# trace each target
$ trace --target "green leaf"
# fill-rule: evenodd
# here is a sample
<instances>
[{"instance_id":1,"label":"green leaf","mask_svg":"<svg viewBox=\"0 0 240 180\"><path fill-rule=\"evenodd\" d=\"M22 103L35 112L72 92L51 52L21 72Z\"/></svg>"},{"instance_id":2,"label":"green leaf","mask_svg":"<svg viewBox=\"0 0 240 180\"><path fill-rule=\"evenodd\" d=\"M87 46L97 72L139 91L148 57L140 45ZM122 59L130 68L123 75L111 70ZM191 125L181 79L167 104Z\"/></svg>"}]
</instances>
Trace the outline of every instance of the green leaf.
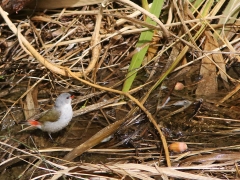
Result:
<instances>
[{"instance_id":1,"label":"green leaf","mask_svg":"<svg viewBox=\"0 0 240 180\"><path fill-rule=\"evenodd\" d=\"M127 77L125 82L124 83L122 91L124 92L128 92L130 89L135 78L137 74L137 72L143 61L149 46L150 45L145 45L152 41L153 33L154 35L154 30L150 30L141 33L138 43L136 44L136 48L139 48L139 52L135 54L132 58L128 71ZM164 1L160 0L154 0L150 9L150 12L159 18ZM152 25L156 25L157 24L153 21L148 17L147 16L146 22Z\"/></svg>"}]
</instances>

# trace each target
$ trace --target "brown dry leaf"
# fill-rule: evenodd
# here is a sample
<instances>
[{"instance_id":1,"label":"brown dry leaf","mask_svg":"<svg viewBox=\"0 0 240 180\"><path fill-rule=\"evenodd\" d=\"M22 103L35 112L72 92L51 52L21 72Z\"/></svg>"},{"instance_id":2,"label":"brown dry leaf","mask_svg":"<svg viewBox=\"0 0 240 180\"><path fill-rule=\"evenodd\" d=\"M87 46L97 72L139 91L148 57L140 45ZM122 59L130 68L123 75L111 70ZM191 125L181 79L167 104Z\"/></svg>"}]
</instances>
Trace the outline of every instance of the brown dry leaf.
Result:
<instances>
[{"instance_id":1,"label":"brown dry leaf","mask_svg":"<svg viewBox=\"0 0 240 180\"><path fill-rule=\"evenodd\" d=\"M38 106L37 96L38 92L38 88L37 86L26 95L26 99L24 103L24 114L26 119L28 119L34 115L38 113L39 113L38 110L39 104Z\"/></svg>"},{"instance_id":2,"label":"brown dry leaf","mask_svg":"<svg viewBox=\"0 0 240 180\"><path fill-rule=\"evenodd\" d=\"M156 44L160 41L160 37L153 37L153 43L151 43L148 49L147 54L147 60L144 60L148 62L144 62L145 64L142 65L144 65L150 61L153 59L153 56L154 58L158 51L158 46Z\"/></svg>"},{"instance_id":3,"label":"brown dry leaf","mask_svg":"<svg viewBox=\"0 0 240 180\"><path fill-rule=\"evenodd\" d=\"M212 61L208 58L212 58L213 60L213 56L211 55L207 56L209 57L204 57L202 60L202 62L200 72L200 76L201 74L203 78L203 82L202 80L200 84L199 82L196 92L196 95L199 96L208 96L212 95L216 93L218 88L217 78L216 67ZM215 50L215 42L211 33L212 32L207 31L205 32L206 38L204 47L204 51L212 51L214 48Z\"/></svg>"},{"instance_id":4,"label":"brown dry leaf","mask_svg":"<svg viewBox=\"0 0 240 180\"><path fill-rule=\"evenodd\" d=\"M53 20L51 17L45 15L43 16L35 16L30 19L33 21L38 21L43 22L41 21L45 22L49 22L59 24L57 25L62 26L62 24L58 21Z\"/></svg>"},{"instance_id":5,"label":"brown dry leaf","mask_svg":"<svg viewBox=\"0 0 240 180\"><path fill-rule=\"evenodd\" d=\"M52 36L55 37L62 35L64 32L62 28L58 29L57 30L52 32Z\"/></svg>"},{"instance_id":6,"label":"brown dry leaf","mask_svg":"<svg viewBox=\"0 0 240 180\"><path fill-rule=\"evenodd\" d=\"M215 53L212 55L213 59L216 63L221 69L219 69L219 73L220 73L222 79L226 82L228 82L228 80L226 74L226 68L224 60L222 54L218 53ZM213 41L211 42L214 49L220 48L218 47L220 46L217 41L213 36L211 33L211 37Z\"/></svg>"},{"instance_id":7,"label":"brown dry leaf","mask_svg":"<svg viewBox=\"0 0 240 180\"><path fill-rule=\"evenodd\" d=\"M58 0L56 4L56 0L47 0L49 1L43 0L38 0L37 3L37 8L44 9L51 9L64 8L84 6L94 4L98 4L103 2L103 0L71 0ZM33 2L29 5L27 6L30 7L35 8L36 4L36 2L35 1L31 1Z\"/></svg>"}]
</instances>

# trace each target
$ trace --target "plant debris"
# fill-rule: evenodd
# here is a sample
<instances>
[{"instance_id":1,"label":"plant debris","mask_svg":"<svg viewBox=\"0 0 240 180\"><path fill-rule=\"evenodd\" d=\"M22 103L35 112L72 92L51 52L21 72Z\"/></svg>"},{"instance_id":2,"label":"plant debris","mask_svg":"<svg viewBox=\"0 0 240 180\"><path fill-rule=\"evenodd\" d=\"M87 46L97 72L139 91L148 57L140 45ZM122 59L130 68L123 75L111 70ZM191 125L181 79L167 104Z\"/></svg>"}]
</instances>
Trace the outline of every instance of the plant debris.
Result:
<instances>
[{"instance_id":1,"label":"plant debris","mask_svg":"<svg viewBox=\"0 0 240 180\"><path fill-rule=\"evenodd\" d=\"M15 8L16 12L10 16L0 7L2 19L0 30L0 98L1 135L0 150L0 179L57 179L61 177L67 179L163 179L234 179L239 177L239 130L240 124L239 79L240 75L239 40L239 14L234 8L229 12L217 1L211 4L205 1L200 4L180 1L165 1L159 18L135 3L127 0L105 1L101 4L99 0L83 5L65 5L52 6L47 10L23 8L23 5ZM49 139L46 133L39 130L22 131L22 124L28 117L51 108L56 97L63 92L68 92L75 96L72 102L74 117L66 129L52 135L54 142ZM133 57L147 46L146 54L139 68L133 68L129 74L129 66ZM152 41L142 42L141 46L136 47L140 34L146 31L152 31ZM121 91L130 73L136 75L129 91ZM172 144L184 143L184 149L168 151L168 146ZM156 24L149 24L144 20L148 15ZM225 5L230 7L231 1L225 1ZM42 0L41 5L46 5Z\"/></svg>"}]
</instances>

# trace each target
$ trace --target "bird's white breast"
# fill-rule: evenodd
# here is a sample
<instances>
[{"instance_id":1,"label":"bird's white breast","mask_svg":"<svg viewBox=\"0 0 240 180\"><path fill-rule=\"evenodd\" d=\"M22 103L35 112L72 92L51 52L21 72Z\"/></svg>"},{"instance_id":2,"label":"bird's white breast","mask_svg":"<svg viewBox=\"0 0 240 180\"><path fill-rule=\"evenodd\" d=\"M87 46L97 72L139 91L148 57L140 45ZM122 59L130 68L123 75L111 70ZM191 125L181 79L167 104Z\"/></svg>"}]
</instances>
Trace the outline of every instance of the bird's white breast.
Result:
<instances>
[{"instance_id":1,"label":"bird's white breast","mask_svg":"<svg viewBox=\"0 0 240 180\"><path fill-rule=\"evenodd\" d=\"M41 129L44 131L48 131L46 132L53 133L59 131L66 127L71 120L73 115L72 107L71 104L67 104L62 106L60 106L62 107L58 109L61 113L61 114L58 120L54 122L49 122L49 121L44 123L43 125L42 123Z\"/></svg>"}]
</instances>

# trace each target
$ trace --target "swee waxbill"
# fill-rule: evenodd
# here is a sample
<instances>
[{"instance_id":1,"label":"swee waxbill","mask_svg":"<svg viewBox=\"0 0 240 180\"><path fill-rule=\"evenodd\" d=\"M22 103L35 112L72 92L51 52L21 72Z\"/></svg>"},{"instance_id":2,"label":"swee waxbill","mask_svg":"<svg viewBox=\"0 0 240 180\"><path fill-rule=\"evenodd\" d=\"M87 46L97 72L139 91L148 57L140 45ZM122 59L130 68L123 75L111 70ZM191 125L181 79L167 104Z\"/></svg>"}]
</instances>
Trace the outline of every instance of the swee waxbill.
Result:
<instances>
[{"instance_id":1,"label":"swee waxbill","mask_svg":"<svg viewBox=\"0 0 240 180\"><path fill-rule=\"evenodd\" d=\"M32 126L36 127L44 131L48 132L49 135L52 140L51 134L59 131L66 127L68 125L72 118L73 114L71 103L73 96L72 96L68 93L61 93L57 98L55 102L55 104L53 108L37 115L33 117L28 120L28 124Z\"/></svg>"}]
</instances>

